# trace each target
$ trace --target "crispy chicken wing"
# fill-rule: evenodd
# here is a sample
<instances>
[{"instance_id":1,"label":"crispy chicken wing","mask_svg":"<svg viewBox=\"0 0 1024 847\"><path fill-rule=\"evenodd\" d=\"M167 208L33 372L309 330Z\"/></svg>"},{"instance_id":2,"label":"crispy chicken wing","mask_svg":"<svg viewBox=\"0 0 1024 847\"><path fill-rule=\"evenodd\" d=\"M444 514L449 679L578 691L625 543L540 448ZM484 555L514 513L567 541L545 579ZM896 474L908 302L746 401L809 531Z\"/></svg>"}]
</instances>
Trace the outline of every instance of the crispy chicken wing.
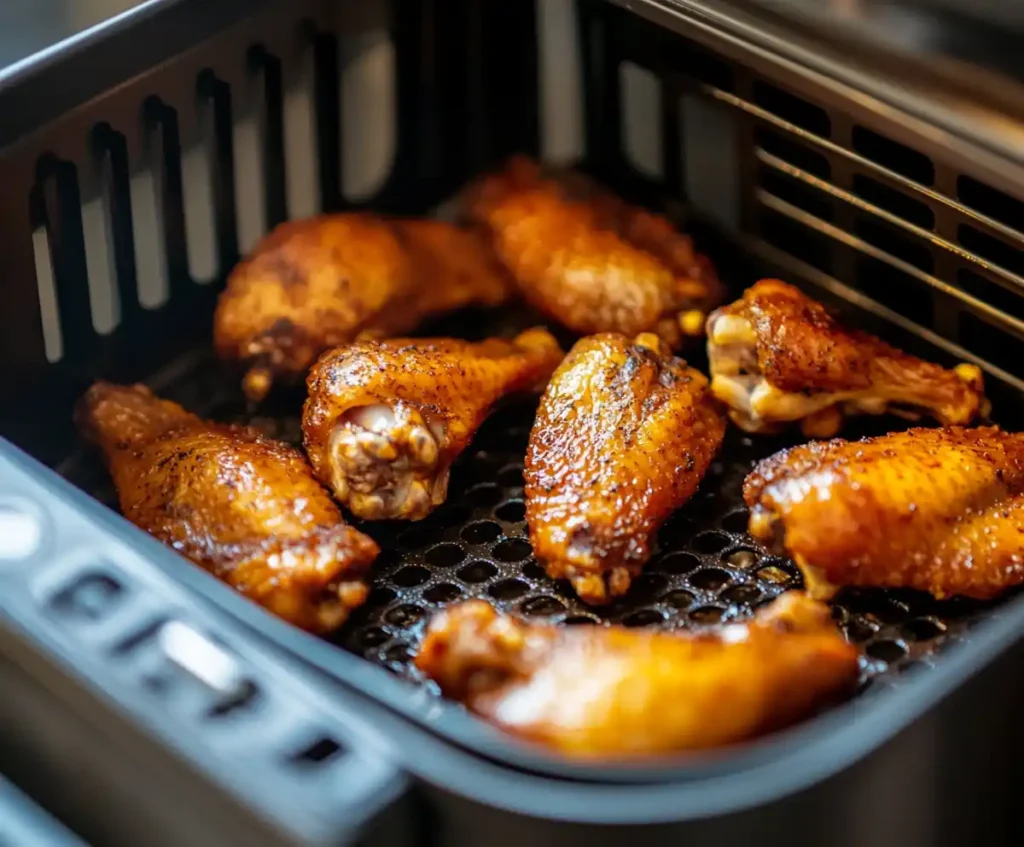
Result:
<instances>
[{"instance_id":1,"label":"crispy chicken wing","mask_svg":"<svg viewBox=\"0 0 1024 847\"><path fill-rule=\"evenodd\" d=\"M442 222L423 220L388 220L359 212L324 216L282 224L258 244L252 254L233 270L215 313L215 344L221 357L241 363L249 369L242 386L251 400L263 399L275 378L301 378L320 353L365 331L386 335L410 332L427 317L472 305L493 306L505 301L509 291L507 276L485 241L472 232Z\"/></svg>"},{"instance_id":2,"label":"crispy chicken wing","mask_svg":"<svg viewBox=\"0 0 1024 847\"><path fill-rule=\"evenodd\" d=\"M353 513L367 519L396 518L421 519L445 499L450 466L470 441L496 401L510 393L541 389L563 355L555 339L544 329L532 329L510 341L495 339L474 343L452 339L418 339L364 340L326 352L310 371L303 420L304 443L316 474Z\"/></svg>"},{"instance_id":3,"label":"crispy chicken wing","mask_svg":"<svg viewBox=\"0 0 1024 847\"><path fill-rule=\"evenodd\" d=\"M552 577L569 579L582 599L596 605L624 592L649 557L652 537L666 518L692 496L723 439L726 421L710 394L706 377L671 355L665 344L652 334L642 334L633 340L619 334L601 334L579 340L552 378L543 397L530 438L525 467L526 515L534 552Z\"/></svg>"},{"instance_id":4,"label":"crispy chicken wing","mask_svg":"<svg viewBox=\"0 0 1024 847\"><path fill-rule=\"evenodd\" d=\"M827 607L795 592L781 597L750 621L728 625L715 632L655 633L621 627L562 627L528 623L500 614L483 601L465 602L442 613L432 621L415 663L439 684L445 695L459 701L503 730L572 755L591 757L628 757L717 747L748 739L789 725L850 690L858 676L858 652L840 636Z\"/></svg>"},{"instance_id":5,"label":"crispy chicken wing","mask_svg":"<svg viewBox=\"0 0 1024 847\"><path fill-rule=\"evenodd\" d=\"M379 551L375 542L344 523L339 509L315 479L300 452L248 428L206 422L176 404L154 396L146 387L96 383L81 401L76 415L81 429L102 451L118 492L122 511L132 522L283 619L308 630L322 633L340 626L352 608L362 603L368 591L362 577Z\"/></svg>"},{"instance_id":6,"label":"crispy chicken wing","mask_svg":"<svg viewBox=\"0 0 1024 847\"><path fill-rule=\"evenodd\" d=\"M685 335L700 335L705 313L720 299L720 285L708 259L695 253L690 238L675 231L667 220L630 205L578 177L545 178L536 164L524 158L515 158L503 173L486 177L469 191L466 203L467 214L492 233L494 248L511 272L526 300L546 315L580 334L614 331L631 335L646 331L656 332L673 346Z\"/></svg>"},{"instance_id":7,"label":"crispy chicken wing","mask_svg":"<svg viewBox=\"0 0 1024 847\"><path fill-rule=\"evenodd\" d=\"M810 592L826 599L841 585L906 587L924 590L942 598L958 594L981 599L993 597L1007 587L1024 582L1024 434L1010 434L991 427L968 429L957 427L946 429L919 429L851 442L840 439L803 445L779 453L761 462L745 481L744 496L752 511L750 530L755 537L783 548L801 568Z\"/></svg>"},{"instance_id":8,"label":"crispy chicken wing","mask_svg":"<svg viewBox=\"0 0 1024 847\"><path fill-rule=\"evenodd\" d=\"M964 364L951 371L908 355L867 334L842 328L828 313L824 306L779 280L762 280L746 291L739 301L715 311L708 319L708 348L714 395L729 406L731 419L747 432L772 431L782 424L799 420L806 436L831 437L840 429L844 414L881 414L891 409L913 419L927 413L946 425L966 424L987 411L980 369Z\"/></svg>"}]
</instances>

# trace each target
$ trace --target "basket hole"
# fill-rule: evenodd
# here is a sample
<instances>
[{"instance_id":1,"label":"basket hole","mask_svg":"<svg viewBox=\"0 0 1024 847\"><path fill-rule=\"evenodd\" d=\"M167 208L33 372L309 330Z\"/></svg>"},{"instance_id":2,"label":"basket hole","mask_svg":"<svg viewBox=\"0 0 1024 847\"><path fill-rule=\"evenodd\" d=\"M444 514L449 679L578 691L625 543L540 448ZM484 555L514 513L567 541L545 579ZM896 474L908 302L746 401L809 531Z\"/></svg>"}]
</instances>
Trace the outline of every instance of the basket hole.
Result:
<instances>
[{"instance_id":1,"label":"basket hole","mask_svg":"<svg viewBox=\"0 0 1024 847\"><path fill-rule=\"evenodd\" d=\"M464 499L469 505L477 506L490 507L495 505L503 500L503 493L501 488L497 485L493 483L485 483L473 487L467 491Z\"/></svg>"},{"instance_id":2,"label":"basket hole","mask_svg":"<svg viewBox=\"0 0 1024 847\"><path fill-rule=\"evenodd\" d=\"M488 591L489 595L498 600L511 600L519 598L525 594L530 590L530 586L524 581L516 579L508 579L500 582L490 587Z\"/></svg>"},{"instance_id":3,"label":"basket hole","mask_svg":"<svg viewBox=\"0 0 1024 847\"><path fill-rule=\"evenodd\" d=\"M567 626L594 625L600 624L600 620L598 618L586 615L579 614L567 617L562 621L562 625Z\"/></svg>"},{"instance_id":4,"label":"basket hole","mask_svg":"<svg viewBox=\"0 0 1024 847\"><path fill-rule=\"evenodd\" d=\"M362 631L359 637L359 643L364 648L375 648L385 643L389 638L388 633L379 627L369 627Z\"/></svg>"},{"instance_id":5,"label":"basket hole","mask_svg":"<svg viewBox=\"0 0 1024 847\"><path fill-rule=\"evenodd\" d=\"M973 252L985 259L1015 274L1020 275L1024 274L1024 254L1019 247L1012 246L999 239L982 232L975 228L966 224L960 224L958 228L958 238L960 243L964 248ZM1024 221L1020 221L1017 226L1024 226Z\"/></svg>"},{"instance_id":6,"label":"basket hole","mask_svg":"<svg viewBox=\"0 0 1024 847\"><path fill-rule=\"evenodd\" d=\"M958 197L964 204L989 217L1015 229L1020 229L1024 216L1024 202L966 176L959 176L957 182Z\"/></svg>"},{"instance_id":7,"label":"basket hole","mask_svg":"<svg viewBox=\"0 0 1024 847\"><path fill-rule=\"evenodd\" d=\"M124 591L123 586L114 578L102 573L91 573L83 576L54 596L50 602L51 607L60 614L85 620L96 621L108 615L121 599Z\"/></svg>"},{"instance_id":8,"label":"basket hole","mask_svg":"<svg viewBox=\"0 0 1024 847\"><path fill-rule=\"evenodd\" d=\"M756 566L759 561L759 555L754 551L747 548L742 548L729 553L725 558L725 562L731 566L747 570Z\"/></svg>"},{"instance_id":9,"label":"basket hole","mask_svg":"<svg viewBox=\"0 0 1024 847\"><path fill-rule=\"evenodd\" d=\"M546 574L543 568L533 560L523 563L521 570L523 576L528 579L535 580L540 580L545 578Z\"/></svg>"},{"instance_id":10,"label":"basket hole","mask_svg":"<svg viewBox=\"0 0 1024 847\"><path fill-rule=\"evenodd\" d=\"M462 530L461 537L467 542L473 544L478 544L490 542L499 537L502 533L502 529L498 524L488 521L482 521L470 524Z\"/></svg>"},{"instance_id":11,"label":"basket hole","mask_svg":"<svg viewBox=\"0 0 1024 847\"><path fill-rule=\"evenodd\" d=\"M728 572L718 568L705 568L696 571L691 575L689 580L692 585L698 588L711 591L716 591L731 581L732 577Z\"/></svg>"},{"instance_id":12,"label":"basket hole","mask_svg":"<svg viewBox=\"0 0 1024 847\"><path fill-rule=\"evenodd\" d=\"M736 585L728 588L720 595L723 600L740 605L752 605L761 599L762 593L757 587L750 585Z\"/></svg>"},{"instance_id":13,"label":"basket hole","mask_svg":"<svg viewBox=\"0 0 1024 847\"><path fill-rule=\"evenodd\" d=\"M846 626L846 634L848 639L855 642L864 642L874 636L877 629L859 618L853 617L848 622Z\"/></svg>"},{"instance_id":14,"label":"basket hole","mask_svg":"<svg viewBox=\"0 0 1024 847\"><path fill-rule=\"evenodd\" d=\"M631 628L639 628L653 626L664 622L665 618L661 612L651 609L641 609L626 616L621 620L622 625Z\"/></svg>"},{"instance_id":15,"label":"basket hole","mask_svg":"<svg viewBox=\"0 0 1024 847\"><path fill-rule=\"evenodd\" d=\"M460 569L457 573L458 578L464 582L471 584L476 584L484 582L494 576L497 572L497 568L491 563L484 561L475 561Z\"/></svg>"},{"instance_id":16,"label":"basket hole","mask_svg":"<svg viewBox=\"0 0 1024 847\"><path fill-rule=\"evenodd\" d=\"M289 757L294 764L305 767L322 765L338 756L343 749L340 743L331 737L323 736L310 743Z\"/></svg>"},{"instance_id":17,"label":"basket hole","mask_svg":"<svg viewBox=\"0 0 1024 847\"><path fill-rule=\"evenodd\" d=\"M919 227L931 230L934 226L934 214L928 206L887 185L860 174L855 174L853 180L853 193L862 199Z\"/></svg>"},{"instance_id":18,"label":"basket hole","mask_svg":"<svg viewBox=\"0 0 1024 847\"><path fill-rule=\"evenodd\" d=\"M825 273L831 274L833 267L833 241L828 237L792 220L780 213L768 208L761 208L759 218L761 235L767 243Z\"/></svg>"},{"instance_id":19,"label":"basket hole","mask_svg":"<svg viewBox=\"0 0 1024 847\"><path fill-rule=\"evenodd\" d=\"M687 553L672 553L657 561L657 570L664 573L676 575L688 573L701 566L701 561L694 555Z\"/></svg>"},{"instance_id":20,"label":"basket hole","mask_svg":"<svg viewBox=\"0 0 1024 847\"><path fill-rule=\"evenodd\" d=\"M518 488L523 486L523 468L520 466L512 466L504 469L498 474L498 481L500 485L510 488Z\"/></svg>"},{"instance_id":21,"label":"basket hole","mask_svg":"<svg viewBox=\"0 0 1024 847\"><path fill-rule=\"evenodd\" d=\"M528 541L521 539L509 539L499 543L494 547L492 552L494 557L499 560L505 562L518 562L530 557L532 553L532 549Z\"/></svg>"},{"instance_id":22,"label":"basket hole","mask_svg":"<svg viewBox=\"0 0 1024 847\"><path fill-rule=\"evenodd\" d=\"M864 293L878 302L922 325L929 326L933 323L934 309L932 298L926 295L921 282L914 277L884 261L859 254L855 261L856 286Z\"/></svg>"},{"instance_id":23,"label":"basket hole","mask_svg":"<svg viewBox=\"0 0 1024 847\"><path fill-rule=\"evenodd\" d=\"M383 586L379 586L372 589L367 598L366 604L370 606L381 607L388 605L396 599L397 595L395 591Z\"/></svg>"},{"instance_id":24,"label":"basket hole","mask_svg":"<svg viewBox=\"0 0 1024 847\"><path fill-rule=\"evenodd\" d=\"M790 123L821 137L828 137L831 133L831 123L825 110L803 99L763 81L755 81L753 88L753 100L758 105Z\"/></svg>"},{"instance_id":25,"label":"basket hole","mask_svg":"<svg viewBox=\"0 0 1024 847\"><path fill-rule=\"evenodd\" d=\"M729 532L740 533L747 533L749 522L749 512L745 509L733 512L724 517L721 523L723 529Z\"/></svg>"},{"instance_id":26,"label":"basket hole","mask_svg":"<svg viewBox=\"0 0 1024 847\"><path fill-rule=\"evenodd\" d=\"M662 597L662 601L676 609L681 610L689 608L695 602L695 596L691 593L685 590L680 589L671 591L666 594Z\"/></svg>"},{"instance_id":27,"label":"basket hole","mask_svg":"<svg viewBox=\"0 0 1024 847\"><path fill-rule=\"evenodd\" d=\"M698 535L692 542L693 549L698 552L707 554L719 552L727 546L730 542L728 536L718 532L709 532Z\"/></svg>"},{"instance_id":28,"label":"basket hole","mask_svg":"<svg viewBox=\"0 0 1024 847\"><path fill-rule=\"evenodd\" d=\"M495 512L495 516L501 520L511 523L518 523L524 520L525 516L525 503L521 501L509 501L498 507Z\"/></svg>"},{"instance_id":29,"label":"basket hole","mask_svg":"<svg viewBox=\"0 0 1024 847\"><path fill-rule=\"evenodd\" d=\"M936 638L945 632L945 626L940 622L928 619L915 619L904 624L901 631L905 638L912 641L927 641Z\"/></svg>"},{"instance_id":30,"label":"basket hole","mask_svg":"<svg viewBox=\"0 0 1024 847\"><path fill-rule=\"evenodd\" d=\"M427 569L420 566L408 566L402 568L393 575L391 579L394 584L402 587L411 587L423 584L430 578L430 573Z\"/></svg>"},{"instance_id":31,"label":"basket hole","mask_svg":"<svg viewBox=\"0 0 1024 847\"><path fill-rule=\"evenodd\" d=\"M792 579L792 575L777 565L770 565L760 569L756 572L758 577L772 583L781 585L787 583Z\"/></svg>"},{"instance_id":32,"label":"basket hole","mask_svg":"<svg viewBox=\"0 0 1024 847\"><path fill-rule=\"evenodd\" d=\"M560 599L550 596L544 595L525 600L519 608L522 613L529 616L551 616L559 613L565 610L565 605Z\"/></svg>"},{"instance_id":33,"label":"basket hole","mask_svg":"<svg viewBox=\"0 0 1024 847\"><path fill-rule=\"evenodd\" d=\"M422 595L427 602L436 603L448 603L462 595L462 589L456 585L451 583L440 583L425 590Z\"/></svg>"},{"instance_id":34,"label":"basket hole","mask_svg":"<svg viewBox=\"0 0 1024 847\"><path fill-rule=\"evenodd\" d=\"M397 664L403 665L409 662L412 657L412 653L409 645L399 642L388 647L384 653L384 657L387 662Z\"/></svg>"},{"instance_id":35,"label":"basket hole","mask_svg":"<svg viewBox=\"0 0 1024 847\"><path fill-rule=\"evenodd\" d=\"M635 601L644 601L655 597L665 590L668 584L667 578L661 574L653 573L643 573L633 580L629 590L629 599Z\"/></svg>"},{"instance_id":36,"label":"basket hole","mask_svg":"<svg viewBox=\"0 0 1024 847\"><path fill-rule=\"evenodd\" d=\"M713 606L704 606L691 610L688 615L691 621L700 624L710 624L719 623L724 616L725 610L719 607Z\"/></svg>"},{"instance_id":37,"label":"basket hole","mask_svg":"<svg viewBox=\"0 0 1024 847\"><path fill-rule=\"evenodd\" d=\"M385 622L399 627L407 627L416 623L426 615L426 610L419 606L411 604L403 604L387 611L384 616Z\"/></svg>"},{"instance_id":38,"label":"basket hole","mask_svg":"<svg viewBox=\"0 0 1024 847\"><path fill-rule=\"evenodd\" d=\"M426 562L432 566L445 568L454 566L464 560L466 553L458 545L449 543L435 546L428 551L425 557Z\"/></svg>"},{"instance_id":39,"label":"basket hole","mask_svg":"<svg viewBox=\"0 0 1024 847\"><path fill-rule=\"evenodd\" d=\"M932 185L934 181L934 165L927 156L907 146L861 126L854 126L852 133L852 146L857 153L888 169L923 185Z\"/></svg>"},{"instance_id":40,"label":"basket hole","mask_svg":"<svg viewBox=\"0 0 1024 847\"><path fill-rule=\"evenodd\" d=\"M874 658L887 663L891 663L901 660L907 653L906 648L898 642L889 640L881 640L868 645L865 649L866 654Z\"/></svg>"}]
</instances>

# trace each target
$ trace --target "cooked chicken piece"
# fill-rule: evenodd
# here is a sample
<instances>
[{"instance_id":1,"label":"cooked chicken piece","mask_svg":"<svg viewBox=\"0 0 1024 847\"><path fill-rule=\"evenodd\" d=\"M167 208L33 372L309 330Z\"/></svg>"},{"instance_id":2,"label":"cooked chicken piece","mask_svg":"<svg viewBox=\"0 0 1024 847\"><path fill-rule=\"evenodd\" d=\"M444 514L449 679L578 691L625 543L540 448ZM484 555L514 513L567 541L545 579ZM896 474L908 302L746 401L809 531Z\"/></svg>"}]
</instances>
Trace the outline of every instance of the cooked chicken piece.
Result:
<instances>
[{"instance_id":1,"label":"cooked chicken piece","mask_svg":"<svg viewBox=\"0 0 1024 847\"><path fill-rule=\"evenodd\" d=\"M563 627L528 623L499 614L484 601L469 601L444 611L432 621L415 663L450 696L505 731L579 757L630 757L718 747L762 735L807 717L822 705L849 692L858 677L858 652L842 638L825 606L795 592L784 595L747 622L727 625L716 631L657 633L621 627Z\"/></svg>"},{"instance_id":2,"label":"cooked chicken piece","mask_svg":"<svg viewBox=\"0 0 1024 847\"><path fill-rule=\"evenodd\" d=\"M691 498L724 438L725 419L710 394L706 378L670 352L654 334L640 334L634 341L617 333L587 337L576 344L552 378L544 394L530 438L525 467L526 516L534 552L552 577L569 579L582 599L597 605L625 592L650 555L653 535L668 516Z\"/></svg>"},{"instance_id":3,"label":"cooked chicken piece","mask_svg":"<svg viewBox=\"0 0 1024 847\"><path fill-rule=\"evenodd\" d=\"M683 335L701 335L706 311L720 300L721 287L709 260L695 252L690 238L675 231L667 220L626 203L577 176L544 178L539 167L528 159L516 157L503 173L490 176L471 188L466 200L466 213L492 233L495 250L511 272L526 300L540 311L579 334L614 331L631 335L653 331L675 346Z\"/></svg>"},{"instance_id":4,"label":"cooked chicken piece","mask_svg":"<svg viewBox=\"0 0 1024 847\"><path fill-rule=\"evenodd\" d=\"M544 329L532 329L511 340L491 339L478 344L454 339L418 339L364 340L326 352L311 370L307 381L308 395L303 414L304 443L316 474L353 513L365 519L399 518L420 520L445 499L451 463L465 449L496 401L511 393L541 389L563 355L555 339Z\"/></svg>"},{"instance_id":5,"label":"cooked chicken piece","mask_svg":"<svg viewBox=\"0 0 1024 847\"><path fill-rule=\"evenodd\" d=\"M708 349L714 396L729 406L731 419L746 432L773 432L785 423L799 421L806 436L824 438L837 434L846 414L884 414L887 410L913 420L927 413L945 425L966 424L988 411L979 368L965 363L949 371L893 348L874 336L845 329L830 316L824 306L779 280L762 280L746 291L739 301L715 311L708 319Z\"/></svg>"},{"instance_id":6,"label":"cooked chicken piece","mask_svg":"<svg viewBox=\"0 0 1024 847\"><path fill-rule=\"evenodd\" d=\"M958 594L980 599L991 598L1010 586L1024 582L1024 434L1010 434L991 427L968 429L957 427L946 429L921 428L853 442L838 439L799 446L763 460L747 478L743 496L752 510L750 533L784 550L801 567L808 590L816 597L828 598L842 585L915 588L943 598Z\"/></svg>"},{"instance_id":7,"label":"cooked chicken piece","mask_svg":"<svg viewBox=\"0 0 1024 847\"><path fill-rule=\"evenodd\" d=\"M260 400L266 395L275 379L300 379L322 351L354 339L361 332L390 335L410 332L427 317L472 305L493 306L504 302L509 292L507 275L483 239L471 232L445 223L425 220L388 220L359 212L324 216L282 224L257 245L252 254L233 270L215 313L215 343L220 356L249 368L242 385L249 399Z\"/></svg>"},{"instance_id":8,"label":"cooked chicken piece","mask_svg":"<svg viewBox=\"0 0 1024 847\"><path fill-rule=\"evenodd\" d=\"M313 632L324 633L342 625L351 609L363 603L368 590L362 578L379 551L374 541L344 523L339 509L317 482L300 451L262 436L254 429L207 422L140 386L127 387L98 382L86 393L75 415L82 432L101 449L118 492L123 515L141 528L286 621Z\"/></svg>"}]
</instances>

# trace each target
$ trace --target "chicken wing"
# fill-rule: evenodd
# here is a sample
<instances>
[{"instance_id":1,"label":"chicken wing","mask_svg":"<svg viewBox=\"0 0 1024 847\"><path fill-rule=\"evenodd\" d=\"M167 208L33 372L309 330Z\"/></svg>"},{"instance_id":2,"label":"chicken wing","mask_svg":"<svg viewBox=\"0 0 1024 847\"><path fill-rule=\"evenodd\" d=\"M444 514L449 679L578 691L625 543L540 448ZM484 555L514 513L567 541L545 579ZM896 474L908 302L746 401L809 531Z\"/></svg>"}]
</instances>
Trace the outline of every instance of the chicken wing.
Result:
<instances>
[{"instance_id":1,"label":"chicken wing","mask_svg":"<svg viewBox=\"0 0 1024 847\"><path fill-rule=\"evenodd\" d=\"M144 386L125 387L99 382L88 391L76 411L82 432L101 449L118 491L122 513L132 522L286 621L321 634L339 626L368 593L363 577L379 550L374 541L344 523L339 509L316 481L301 453L250 428L208 423L174 403L157 398Z\"/></svg>"},{"instance_id":2,"label":"chicken wing","mask_svg":"<svg viewBox=\"0 0 1024 847\"><path fill-rule=\"evenodd\" d=\"M307 381L308 395L303 414L304 444L318 478L355 514L366 519L399 518L418 520L445 500L451 463L464 450L495 402L509 393L541 389L563 355L555 339L544 329L532 329L510 341L495 339L474 343L452 339L418 339L364 340L326 352L311 370Z\"/></svg>"},{"instance_id":3,"label":"chicken wing","mask_svg":"<svg viewBox=\"0 0 1024 847\"><path fill-rule=\"evenodd\" d=\"M491 232L496 253L508 267L526 300L540 311L579 334L613 331L631 335L653 330L674 346L685 335L701 335L706 311L720 299L721 287L709 260L695 252L690 238L675 231L667 220L630 205L578 178L546 179L534 162L516 157L504 172L485 178L470 190L465 204L468 215Z\"/></svg>"},{"instance_id":4,"label":"chicken wing","mask_svg":"<svg viewBox=\"0 0 1024 847\"><path fill-rule=\"evenodd\" d=\"M276 378L301 378L320 353L367 331L386 335L410 332L427 317L472 305L494 307L505 300L510 290L507 275L483 239L471 232L445 223L426 220L391 220L351 212L282 224L258 244L252 254L233 270L215 313L215 344L220 356L249 368L242 385L249 399L262 400Z\"/></svg>"},{"instance_id":5,"label":"chicken wing","mask_svg":"<svg viewBox=\"0 0 1024 847\"><path fill-rule=\"evenodd\" d=\"M740 300L716 311L708 319L708 350L714 395L729 406L731 419L746 432L769 432L788 422L800 421L803 432L810 437L831 437L839 431L845 414L883 414L889 409L913 420L927 413L945 425L966 424L987 411L980 369L965 363L950 371L904 353L867 334L842 328L828 313L824 306L779 280L762 280L746 291Z\"/></svg>"},{"instance_id":6,"label":"chicken wing","mask_svg":"<svg viewBox=\"0 0 1024 847\"><path fill-rule=\"evenodd\" d=\"M968 429L957 427L946 429L919 429L851 442L840 439L803 445L779 453L761 462L745 481L744 498L751 508L750 533L786 551L802 569L807 587L817 597L828 598L842 585L916 588L943 598L958 594L980 599L991 598L1009 586L1024 582L1024 434L1010 434L991 427Z\"/></svg>"},{"instance_id":7,"label":"chicken wing","mask_svg":"<svg viewBox=\"0 0 1024 847\"><path fill-rule=\"evenodd\" d=\"M628 757L719 747L782 728L812 714L819 707L851 690L858 676L858 651L843 640L826 607L795 591L781 597L747 622L728 625L715 632L656 633L621 627L562 627L524 622L498 613L484 601L470 601L446 610L432 621L415 664L441 687L442 692L508 732L579 757Z\"/></svg>"},{"instance_id":8,"label":"chicken wing","mask_svg":"<svg viewBox=\"0 0 1024 847\"><path fill-rule=\"evenodd\" d=\"M668 516L692 496L723 439L726 421L710 394L706 377L671 355L665 344L652 334L641 334L633 341L619 334L602 334L583 339L576 344L552 378L543 397L530 438L525 467L526 516L534 552L553 578L568 578L581 598L597 605L625 592L650 555L652 536Z\"/></svg>"}]
</instances>

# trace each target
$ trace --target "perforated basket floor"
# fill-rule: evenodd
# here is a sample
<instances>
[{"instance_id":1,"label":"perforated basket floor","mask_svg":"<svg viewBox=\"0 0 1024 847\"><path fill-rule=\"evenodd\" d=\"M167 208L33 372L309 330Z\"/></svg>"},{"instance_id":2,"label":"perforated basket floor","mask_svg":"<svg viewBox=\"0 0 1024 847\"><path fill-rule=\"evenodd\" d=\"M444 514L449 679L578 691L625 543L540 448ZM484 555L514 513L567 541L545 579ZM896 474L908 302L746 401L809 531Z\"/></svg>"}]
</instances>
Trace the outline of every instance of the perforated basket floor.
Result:
<instances>
[{"instance_id":1,"label":"perforated basket floor","mask_svg":"<svg viewBox=\"0 0 1024 847\"><path fill-rule=\"evenodd\" d=\"M533 558L524 520L522 467L536 400L509 402L494 413L453 468L448 501L424 522L361 524L380 544L382 552L374 567L370 599L331 641L417 684L424 684L411 661L429 618L444 606L470 598L483 598L504 611L564 626L609 623L666 630L707 627L750 616L756 607L801 584L799 572L790 560L769 555L745 533L747 514L741 499L742 481L755 462L796 440L752 438L731 429L721 452L692 501L672 516L659 534L656 552L625 598L599 610L580 603L567 583L551 581ZM963 639L974 622L984 619L988 606L959 599L938 602L926 594L906 591L846 590L834 602L834 616L851 641L863 647L861 691L894 683L907 670L928 665L937 652ZM250 423L271 435L299 445L301 396L278 400L274 408L251 415L237 390L237 380L228 378L208 352L202 351L178 361L151 380L156 391L203 415L219 420ZM98 458L80 447L59 468L68 479L115 509L116 495ZM873 433L897 425L891 420L870 422ZM847 435L871 434L865 429Z\"/></svg>"}]
</instances>

